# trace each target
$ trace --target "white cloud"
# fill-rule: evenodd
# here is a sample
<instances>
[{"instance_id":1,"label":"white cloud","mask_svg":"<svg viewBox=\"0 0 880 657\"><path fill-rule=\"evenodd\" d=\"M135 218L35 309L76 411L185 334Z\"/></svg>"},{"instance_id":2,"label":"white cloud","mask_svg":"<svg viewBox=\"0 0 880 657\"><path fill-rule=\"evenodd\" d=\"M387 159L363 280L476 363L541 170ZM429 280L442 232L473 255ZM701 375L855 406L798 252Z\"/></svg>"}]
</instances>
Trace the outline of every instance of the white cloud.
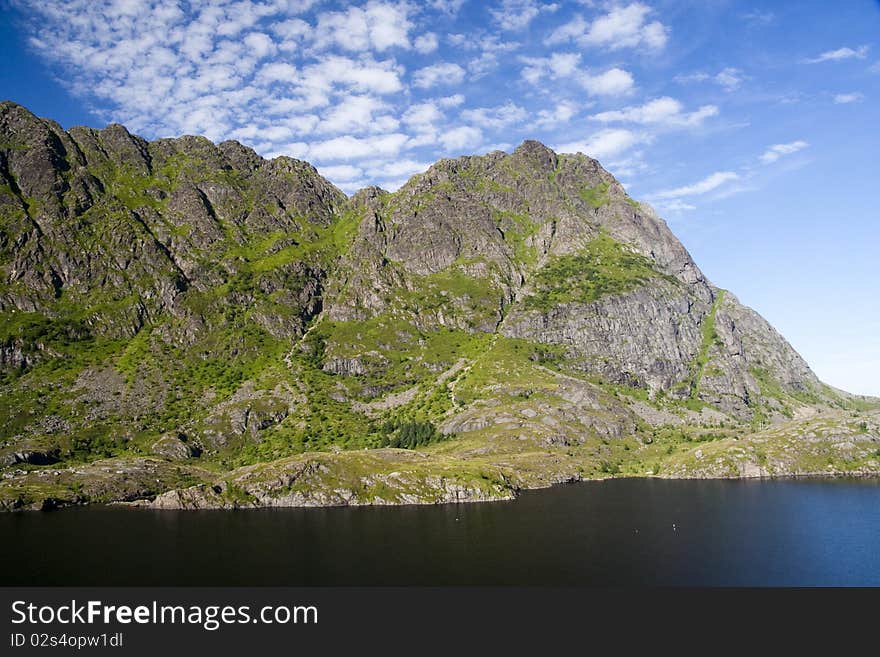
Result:
<instances>
[{"instance_id":1,"label":"white cloud","mask_svg":"<svg viewBox=\"0 0 880 657\"><path fill-rule=\"evenodd\" d=\"M644 162L644 151L636 151L623 156L613 158L603 163L604 167L615 175L622 184L622 177L633 177L637 175L643 175L645 172L650 171L650 167ZM651 140L643 135L641 139L647 143Z\"/></svg>"},{"instance_id":2,"label":"white cloud","mask_svg":"<svg viewBox=\"0 0 880 657\"><path fill-rule=\"evenodd\" d=\"M654 48L659 42L653 39L649 11L639 2L602 10L569 48L538 48L535 57L518 59L523 44L537 45L526 30L562 5L544 0L518 0L492 4L496 17L475 3L470 7L512 31L469 25L459 34L446 34L447 21L431 10L456 14L462 1L361 0L347 3L316 3L309 0L216 0L185 3L163 0L144 3L131 0L67 0L63 3L17 0L33 47L72 91L93 107L102 122L119 122L148 138L199 133L215 141L232 138L252 146L263 156L289 155L314 161L325 175L351 190L377 180L393 186L442 154L481 152L506 146L512 135L526 132L548 141L569 129L591 104L589 96L616 97L635 89L633 75L622 68L583 67L582 46ZM650 133L608 128L597 131L576 144L597 157L617 158L636 144L650 142ZM548 84L536 94L511 95L501 87L517 76ZM479 85L473 82L497 69L499 74ZM449 61L437 55L449 48ZM467 82L469 104L461 92ZM622 38L607 42L609 33ZM485 100L500 92L499 101Z\"/></svg>"},{"instance_id":3,"label":"white cloud","mask_svg":"<svg viewBox=\"0 0 880 657\"><path fill-rule=\"evenodd\" d=\"M861 101L864 97L862 93L858 92L854 92L852 93L838 94L834 96L834 104L847 104Z\"/></svg>"},{"instance_id":4,"label":"white cloud","mask_svg":"<svg viewBox=\"0 0 880 657\"><path fill-rule=\"evenodd\" d=\"M567 101L561 101L556 107L551 110L548 109L540 110L535 121L535 126L541 128L553 128L570 121L577 112L579 108L574 103Z\"/></svg>"},{"instance_id":5,"label":"white cloud","mask_svg":"<svg viewBox=\"0 0 880 657\"><path fill-rule=\"evenodd\" d=\"M726 91L731 92L738 89L746 78L738 68L728 67L713 75L704 72L700 72L684 75L678 75L673 79L678 83L683 84L696 82L711 81L719 85Z\"/></svg>"},{"instance_id":6,"label":"white cloud","mask_svg":"<svg viewBox=\"0 0 880 657\"><path fill-rule=\"evenodd\" d=\"M458 13L465 1L466 0L427 0L426 4L432 8L453 17Z\"/></svg>"},{"instance_id":7,"label":"white cloud","mask_svg":"<svg viewBox=\"0 0 880 657\"><path fill-rule=\"evenodd\" d=\"M409 177L414 174L426 171L430 167L430 163L408 159L396 159L392 160L377 160L364 162L364 166L371 174L382 180L393 179L404 177Z\"/></svg>"},{"instance_id":8,"label":"white cloud","mask_svg":"<svg viewBox=\"0 0 880 657\"><path fill-rule=\"evenodd\" d=\"M564 153L583 153L598 160L617 156L640 142L646 141L645 137L629 130L623 129L602 129L584 140L566 143L558 146L553 150Z\"/></svg>"},{"instance_id":9,"label":"white cloud","mask_svg":"<svg viewBox=\"0 0 880 657\"><path fill-rule=\"evenodd\" d=\"M479 52L478 56L471 58L465 66L473 80L483 77L499 66L499 56L503 53L510 52L521 47L518 42L503 40L496 34L487 34L479 31L475 33L455 33L447 36L447 41L459 52Z\"/></svg>"},{"instance_id":10,"label":"white cloud","mask_svg":"<svg viewBox=\"0 0 880 657\"><path fill-rule=\"evenodd\" d=\"M395 192L401 188L405 184L409 181L410 177L403 177L396 179L383 181L381 187L386 190L391 192Z\"/></svg>"},{"instance_id":11,"label":"white cloud","mask_svg":"<svg viewBox=\"0 0 880 657\"><path fill-rule=\"evenodd\" d=\"M288 51L296 49L299 42L306 36L311 34L312 30L311 26L306 22L298 18L293 18L285 20L271 23L270 30L281 40L279 48L284 51Z\"/></svg>"},{"instance_id":12,"label":"white cloud","mask_svg":"<svg viewBox=\"0 0 880 657\"><path fill-rule=\"evenodd\" d=\"M713 105L703 106L691 113L684 113L680 102L670 97L662 97L648 102L640 106L627 107L620 110L602 112L589 117L594 120L606 123L613 122L623 122L674 127L688 127L699 126L706 118L718 115L718 108Z\"/></svg>"},{"instance_id":13,"label":"white cloud","mask_svg":"<svg viewBox=\"0 0 880 657\"><path fill-rule=\"evenodd\" d=\"M648 198L655 199L676 199L680 197L685 197L705 194L718 188L726 183L740 179L739 173L729 171L723 171L721 172L716 172L693 184L667 190L664 190L648 196Z\"/></svg>"},{"instance_id":14,"label":"white cloud","mask_svg":"<svg viewBox=\"0 0 880 657\"><path fill-rule=\"evenodd\" d=\"M433 33L429 32L417 37L414 41L414 46L415 50L422 54L428 54L437 50L439 43L437 35Z\"/></svg>"},{"instance_id":15,"label":"white cloud","mask_svg":"<svg viewBox=\"0 0 880 657\"><path fill-rule=\"evenodd\" d=\"M782 144L776 144L769 147L760 157L761 162L768 164L775 162L782 156L794 153L808 147L808 142L802 140L798 140L793 142Z\"/></svg>"},{"instance_id":16,"label":"white cloud","mask_svg":"<svg viewBox=\"0 0 880 657\"><path fill-rule=\"evenodd\" d=\"M413 74L413 85L419 88L428 88L439 85L453 85L461 83L464 79L465 73L464 69L457 64L445 62L433 65L420 69Z\"/></svg>"},{"instance_id":17,"label":"white cloud","mask_svg":"<svg viewBox=\"0 0 880 657\"><path fill-rule=\"evenodd\" d=\"M714 80L727 91L733 91L740 87L744 79L741 73L738 69L729 67L724 69L715 76Z\"/></svg>"},{"instance_id":18,"label":"white cloud","mask_svg":"<svg viewBox=\"0 0 880 657\"><path fill-rule=\"evenodd\" d=\"M406 5L370 1L363 7L350 7L344 11L320 13L313 35L314 45L319 48L337 47L354 52L361 52L373 49L381 52L392 47L410 48L408 34L412 26Z\"/></svg>"},{"instance_id":19,"label":"white cloud","mask_svg":"<svg viewBox=\"0 0 880 657\"><path fill-rule=\"evenodd\" d=\"M525 64L521 72L521 77L531 84L537 84L544 77L555 79L570 77L576 73L581 59L581 53L553 53L548 57L520 57L519 61Z\"/></svg>"},{"instance_id":20,"label":"white cloud","mask_svg":"<svg viewBox=\"0 0 880 657\"><path fill-rule=\"evenodd\" d=\"M294 131L291 127L282 125L276 125L274 126L266 127L259 130L255 136L273 143L280 141L288 140L293 136Z\"/></svg>"},{"instance_id":21,"label":"white cloud","mask_svg":"<svg viewBox=\"0 0 880 657\"><path fill-rule=\"evenodd\" d=\"M434 101L441 107L448 108L452 107L456 107L460 105L464 102L465 98L462 94L454 94L454 95L438 98Z\"/></svg>"},{"instance_id":22,"label":"white cloud","mask_svg":"<svg viewBox=\"0 0 880 657\"><path fill-rule=\"evenodd\" d=\"M301 91L306 95L315 93L326 94L333 90L334 84L365 93L390 94L403 90L403 85L399 76L399 70L391 60L376 62L368 60L355 60L345 57L333 55L324 58L318 63L306 67L300 82ZM329 104L326 100L322 104Z\"/></svg>"},{"instance_id":23,"label":"white cloud","mask_svg":"<svg viewBox=\"0 0 880 657\"><path fill-rule=\"evenodd\" d=\"M585 74L579 79L580 83L590 95L605 96L618 96L627 94L632 91L634 85L634 81L632 76L629 72L619 68L613 68L605 72L597 75Z\"/></svg>"},{"instance_id":24,"label":"white cloud","mask_svg":"<svg viewBox=\"0 0 880 657\"><path fill-rule=\"evenodd\" d=\"M255 147L259 147L265 158L271 159L280 156L285 156L297 158L304 158L308 157L309 151L309 144L302 142L290 142L290 143L279 145L274 150L270 150L272 145L266 145L256 144Z\"/></svg>"},{"instance_id":25,"label":"white cloud","mask_svg":"<svg viewBox=\"0 0 880 657\"><path fill-rule=\"evenodd\" d=\"M662 201L656 204L657 207L663 211L673 213L679 213L685 211L691 211L697 208L693 205L680 200L672 200L670 201Z\"/></svg>"},{"instance_id":26,"label":"white cloud","mask_svg":"<svg viewBox=\"0 0 880 657\"><path fill-rule=\"evenodd\" d=\"M547 45L552 45L571 41L583 46L603 47L612 50L642 47L655 50L662 49L666 44L668 37L668 28L658 21L647 22L647 18L652 10L643 3L637 2L624 6L615 6L607 13L588 23L580 14L566 24L555 30L546 40Z\"/></svg>"},{"instance_id":27,"label":"white cloud","mask_svg":"<svg viewBox=\"0 0 880 657\"><path fill-rule=\"evenodd\" d=\"M519 61L525 65L521 70L521 77L530 84L537 85L545 78L549 78L553 80L569 78L575 78L590 95L605 96L616 96L628 94L634 88L634 81L632 76L628 71L618 68L613 68L601 73L595 74L580 70L581 53L553 53L548 57L520 57Z\"/></svg>"},{"instance_id":28,"label":"white cloud","mask_svg":"<svg viewBox=\"0 0 880 657\"><path fill-rule=\"evenodd\" d=\"M389 106L382 101L370 96L360 96L356 95L342 98L325 112L316 128L316 132L336 134L346 132L355 134L365 132L391 132L397 129L399 121L385 113Z\"/></svg>"},{"instance_id":29,"label":"white cloud","mask_svg":"<svg viewBox=\"0 0 880 657\"><path fill-rule=\"evenodd\" d=\"M499 9L489 9L494 21L501 29L509 31L516 31L525 29L540 12L554 12L560 7L556 4L543 4L533 0L502 0Z\"/></svg>"},{"instance_id":30,"label":"white cloud","mask_svg":"<svg viewBox=\"0 0 880 657\"><path fill-rule=\"evenodd\" d=\"M259 70L256 77L257 81L263 83L281 82L286 83L294 83L297 79L298 75L297 68L291 64L280 62L273 62L264 65Z\"/></svg>"},{"instance_id":31,"label":"white cloud","mask_svg":"<svg viewBox=\"0 0 880 657\"><path fill-rule=\"evenodd\" d=\"M482 53L477 57L470 60L467 64L468 71L471 75L472 79L476 80L486 76L489 73L498 67L499 63L497 54L487 51Z\"/></svg>"},{"instance_id":32,"label":"white cloud","mask_svg":"<svg viewBox=\"0 0 880 657\"><path fill-rule=\"evenodd\" d=\"M419 103L412 105L402 114L402 121L407 128L414 133L409 144L415 146L430 145L438 143L437 132L439 124L445 120L445 114L440 110L441 104L435 101Z\"/></svg>"},{"instance_id":33,"label":"white cloud","mask_svg":"<svg viewBox=\"0 0 880 657\"><path fill-rule=\"evenodd\" d=\"M526 110L512 102L509 102L504 105L492 108L482 108L466 110L462 111L461 116L466 122L488 129L500 129L515 124L523 122L528 116Z\"/></svg>"},{"instance_id":34,"label":"white cloud","mask_svg":"<svg viewBox=\"0 0 880 657\"><path fill-rule=\"evenodd\" d=\"M435 145L440 143L438 135L439 126L447 121L444 110L459 106L464 100L464 96L458 95L438 98L409 106L401 117L402 123L413 133L408 146L415 147L429 145Z\"/></svg>"},{"instance_id":35,"label":"white cloud","mask_svg":"<svg viewBox=\"0 0 880 657\"><path fill-rule=\"evenodd\" d=\"M287 54L290 42L309 39L309 24L293 15L310 3L294 2L264 4L223 0L196 6L185 14L175 3L140 4L135 21L116 0L99 3L83 0L60 3L27 3L33 17L34 44L40 54L66 72L69 89L101 108L101 119L120 122L149 137L197 133L215 140L233 137L248 140L265 153L277 152L291 145L299 150L301 141L291 141L316 129L319 121L313 110L333 106L322 114L322 132L367 130L365 121L354 118L355 109L364 115L362 101L349 109L349 119L338 105L352 96L385 95L402 91L401 68L392 60L376 61L367 53L355 59L332 53L293 58ZM373 111L368 131L394 132L394 119ZM375 26L370 36L373 46L383 48L383 26ZM371 2L362 11L382 15L381 3Z\"/></svg>"},{"instance_id":36,"label":"white cloud","mask_svg":"<svg viewBox=\"0 0 880 657\"><path fill-rule=\"evenodd\" d=\"M364 173L362 169L356 166L348 165L338 165L334 166L322 166L318 168L320 174L326 178L333 181L351 181L360 179Z\"/></svg>"},{"instance_id":37,"label":"white cloud","mask_svg":"<svg viewBox=\"0 0 880 657\"><path fill-rule=\"evenodd\" d=\"M483 138L482 131L478 128L467 126L462 126L442 133L439 138L443 146L446 151L459 151L476 149L482 141Z\"/></svg>"},{"instance_id":38,"label":"white cloud","mask_svg":"<svg viewBox=\"0 0 880 657\"><path fill-rule=\"evenodd\" d=\"M249 51L258 59L262 59L275 53L276 47L272 39L266 34L257 32L253 32L244 37L243 42Z\"/></svg>"},{"instance_id":39,"label":"white cloud","mask_svg":"<svg viewBox=\"0 0 880 657\"><path fill-rule=\"evenodd\" d=\"M318 161L347 161L379 156L395 156L402 150L408 139L407 135L399 133L389 134L360 138L347 135L311 144L308 149L308 156Z\"/></svg>"},{"instance_id":40,"label":"white cloud","mask_svg":"<svg viewBox=\"0 0 880 657\"><path fill-rule=\"evenodd\" d=\"M819 63L829 61L836 61L854 58L859 59L864 59L867 55L869 48L866 44L853 49L849 47L844 47L834 50L824 52L815 58L806 60L809 63Z\"/></svg>"},{"instance_id":41,"label":"white cloud","mask_svg":"<svg viewBox=\"0 0 880 657\"><path fill-rule=\"evenodd\" d=\"M579 42L584 36L589 28L589 23L580 15L576 15L571 21L553 31L545 40L546 45L554 45L572 41Z\"/></svg>"},{"instance_id":42,"label":"white cloud","mask_svg":"<svg viewBox=\"0 0 880 657\"><path fill-rule=\"evenodd\" d=\"M422 130L431 128L437 123L444 119L444 114L438 109L438 105L434 102L425 102L410 106L404 113L402 117L403 122L407 125L418 130Z\"/></svg>"}]
</instances>

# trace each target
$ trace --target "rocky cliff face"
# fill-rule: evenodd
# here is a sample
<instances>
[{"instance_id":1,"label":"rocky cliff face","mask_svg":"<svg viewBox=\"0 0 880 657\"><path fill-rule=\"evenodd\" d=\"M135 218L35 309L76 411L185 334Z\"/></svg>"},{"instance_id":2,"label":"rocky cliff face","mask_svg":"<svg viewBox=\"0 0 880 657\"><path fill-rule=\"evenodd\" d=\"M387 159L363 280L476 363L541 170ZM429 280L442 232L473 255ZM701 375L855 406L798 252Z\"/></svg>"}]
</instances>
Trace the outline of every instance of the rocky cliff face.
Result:
<instances>
[{"instance_id":1,"label":"rocky cliff face","mask_svg":"<svg viewBox=\"0 0 880 657\"><path fill-rule=\"evenodd\" d=\"M743 420L752 417L762 395L754 369L765 371L789 392L822 394L820 384L804 361L766 322L709 283L678 240L651 208L635 202L595 160L582 156L559 156L537 142L526 142L509 155L499 154L441 162L408 183L397 194L353 199L374 214L362 227L363 245L340 265L347 288L340 291L327 310L330 317L346 321L377 317L406 308L399 291L421 294L408 319L421 329L437 326L498 334L561 347L568 366L611 382L708 403Z\"/></svg>"},{"instance_id":2,"label":"rocky cliff face","mask_svg":"<svg viewBox=\"0 0 880 657\"><path fill-rule=\"evenodd\" d=\"M621 471L654 472L698 441L736 441L806 417L870 411L874 402L837 392L820 383L804 361L765 320L707 280L681 244L651 208L632 199L599 163L583 155L559 155L531 140L512 152L440 161L393 194L369 187L349 199L306 163L284 157L267 162L237 142L211 143L195 136L147 142L116 125L100 130L61 127L9 102L0 104L0 369L6 415L0 422L1 501L8 506L151 497L189 481L201 491L160 497L216 506L270 500L414 501L505 495L514 488ZM291 484L253 476L310 453L383 448L361 460L344 451L308 489L284 492ZM874 467L872 423L865 421L865 447L829 464L836 470ZM430 469L407 456L407 471L388 479L400 447L430 459ZM67 469L84 467L103 484L90 490ZM119 465L119 483L94 465L103 459ZM132 492L130 480L158 482ZM232 473L218 485L208 470Z\"/></svg>"}]
</instances>

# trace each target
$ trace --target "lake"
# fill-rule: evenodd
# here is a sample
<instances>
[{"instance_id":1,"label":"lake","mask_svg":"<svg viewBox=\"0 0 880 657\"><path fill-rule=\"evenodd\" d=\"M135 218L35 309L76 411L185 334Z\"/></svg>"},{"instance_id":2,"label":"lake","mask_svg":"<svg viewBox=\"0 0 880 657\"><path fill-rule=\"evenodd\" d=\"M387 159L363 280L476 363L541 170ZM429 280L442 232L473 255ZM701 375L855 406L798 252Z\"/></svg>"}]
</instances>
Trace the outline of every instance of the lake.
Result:
<instances>
[{"instance_id":1,"label":"lake","mask_svg":"<svg viewBox=\"0 0 880 657\"><path fill-rule=\"evenodd\" d=\"M157 511L107 507L84 507L45 513L0 514L0 585L556 585L589 586L880 586L880 481L873 479L739 481L687 481L623 479L566 485L525 493L512 502L432 506L206 511Z\"/></svg>"}]
</instances>

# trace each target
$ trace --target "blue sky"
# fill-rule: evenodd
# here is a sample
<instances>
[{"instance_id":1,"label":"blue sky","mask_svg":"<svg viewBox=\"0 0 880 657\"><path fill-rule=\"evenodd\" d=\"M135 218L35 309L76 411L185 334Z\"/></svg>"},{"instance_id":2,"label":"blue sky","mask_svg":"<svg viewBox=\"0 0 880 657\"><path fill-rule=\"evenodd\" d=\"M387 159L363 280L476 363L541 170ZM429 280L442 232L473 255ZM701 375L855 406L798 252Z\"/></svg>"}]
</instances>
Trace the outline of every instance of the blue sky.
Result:
<instances>
[{"instance_id":1,"label":"blue sky","mask_svg":"<svg viewBox=\"0 0 880 657\"><path fill-rule=\"evenodd\" d=\"M769 318L827 382L851 391L880 395L880 337L878 191L880 63L880 2L861 0L843 2L621 1L458 0L338 2L287 0L193 2L121 0L0 0L0 94L66 126L119 122L147 138L200 133L214 140L239 139L267 157L283 154L306 159L348 193L370 183L392 190L439 158L513 148L525 138L539 139L560 152L582 151L599 159L636 197L654 204L711 279Z\"/></svg>"}]
</instances>

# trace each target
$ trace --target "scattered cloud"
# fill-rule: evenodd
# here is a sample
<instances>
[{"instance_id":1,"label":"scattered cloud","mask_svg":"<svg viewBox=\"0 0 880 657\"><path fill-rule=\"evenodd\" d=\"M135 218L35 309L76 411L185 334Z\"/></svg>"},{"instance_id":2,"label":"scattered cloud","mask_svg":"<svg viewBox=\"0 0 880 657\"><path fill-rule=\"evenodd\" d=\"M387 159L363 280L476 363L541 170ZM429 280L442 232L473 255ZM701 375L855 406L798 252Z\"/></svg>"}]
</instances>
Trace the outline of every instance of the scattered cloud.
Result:
<instances>
[{"instance_id":1,"label":"scattered cloud","mask_svg":"<svg viewBox=\"0 0 880 657\"><path fill-rule=\"evenodd\" d=\"M561 101L552 109L543 109L539 111L537 117L535 118L534 125L539 128L552 128L567 123L574 117L578 110L578 106L574 103L569 101Z\"/></svg>"},{"instance_id":2,"label":"scattered cloud","mask_svg":"<svg viewBox=\"0 0 880 657\"><path fill-rule=\"evenodd\" d=\"M366 161L364 165L366 169L384 179L392 179L407 178L417 173L423 172L429 168L431 164L426 162L418 161L411 159L394 159L392 160L384 160Z\"/></svg>"},{"instance_id":3,"label":"scattered cloud","mask_svg":"<svg viewBox=\"0 0 880 657\"><path fill-rule=\"evenodd\" d=\"M447 152L454 151L466 151L475 149L480 145L483 139L483 135L480 129L469 126L462 126L440 134L440 142Z\"/></svg>"},{"instance_id":4,"label":"scattered cloud","mask_svg":"<svg viewBox=\"0 0 880 657\"><path fill-rule=\"evenodd\" d=\"M583 47L598 47L613 50L642 47L654 50L662 49L668 41L669 29L658 21L648 22L648 17L652 12L651 8L639 1L625 6L617 6L591 22L587 21L580 15L553 31L545 41L547 45L552 45L573 42Z\"/></svg>"},{"instance_id":5,"label":"scattered cloud","mask_svg":"<svg viewBox=\"0 0 880 657\"><path fill-rule=\"evenodd\" d=\"M466 0L426 0L426 4L430 7L451 17L456 16Z\"/></svg>"},{"instance_id":6,"label":"scattered cloud","mask_svg":"<svg viewBox=\"0 0 880 657\"><path fill-rule=\"evenodd\" d=\"M636 151L628 152L603 162L603 166L617 177L622 182L621 178L643 175L652 168L645 162L645 153L641 149ZM641 139L646 144L650 142L650 139L642 134Z\"/></svg>"},{"instance_id":7,"label":"scattered cloud","mask_svg":"<svg viewBox=\"0 0 880 657\"><path fill-rule=\"evenodd\" d=\"M712 193L711 200L718 200L756 189L757 170L750 166L742 166L738 172L729 170L715 172L692 184L648 194L646 198L658 205L664 211L675 212L696 209L691 203L681 200ZM788 143L771 145L759 158L764 165L772 164L784 156L803 150L810 145L805 141L800 140Z\"/></svg>"},{"instance_id":8,"label":"scattered cloud","mask_svg":"<svg viewBox=\"0 0 880 657\"><path fill-rule=\"evenodd\" d=\"M500 64L499 56L518 49L522 46L517 41L503 40L496 34L488 34L479 30L476 34L455 33L447 36L448 42L461 53L466 53L469 60L466 66L471 79L475 80L483 77L497 68ZM478 53L475 57L472 53Z\"/></svg>"},{"instance_id":9,"label":"scattered cloud","mask_svg":"<svg viewBox=\"0 0 880 657\"><path fill-rule=\"evenodd\" d=\"M457 64L446 62L429 66L416 71L413 75L413 83L415 87L426 89L439 85L443 85L447 86L459 84L464 80L465 74L465 70Z\"/></svg>"},{"instance_id":10,"label":"scattered cloud","mask_svg":"<svg viewBox=\"0 0 880 657\"><path fill-rule=\"evenodd\" d=\"M387 114L389 107L385 102L374 97L365 95L353 95L347 97L327 110L314 130L319 133L338 133L345 132L353 134L360 134L366 132L388 132L396 130L399 124L397 119Z\"/></svg>"},{"instance_id":11,"label":"scattered cloud","mask_svg":"<svg viewBox=\"0 0 880 657\"><path fill-rule=\"evenodd\" d=\"M864 95L859 92L850 93L838 94L834 96L834 104L846 104L858 102L864 99Z\"/></svg>"},{"instance_id":12,"label":"scattered cloud","mask_svg":"<svg viewBox=\"0 0 880 657\"><path fill-rule=\"evenodd\" d=\"M411 105L402 115L402 123L409 129L412 136L409 143L413 146L419 146L430 145L438 143L438 132L440 124L445 122L446 116L443 110L450 106L447 99L434 99L434 100Z\"/></svg>"},{"instance_id":13,"label":"scattered cloud","mask_svg":"<svg viewBox=\"0 0 880 657\"><path fill-rule=\"evenodd\" d=\"M815 58L806 60L809 63L819 63L829 61L836 61L855 58L860 59L866 58L869 48L866 44L853 49L849 47L844 47L834 50L824 52Z\"/></svg>"},{"instance_id":14,"label":"scattered cloud","mask_svg":"<svg viewBox=\"0 0 880 657\"><path fill-rule=\"evenodd\" d=\"M448 108L457 107L464 103L465 97L461 94L454 94L454 95L443 97L436 99L437 104L441 107Z\"/></svg>"},{"instance_id":15,"label":"scattered cloud","mask_svg":"<svg viewBox=\"0 0 880 657\"><path fill-rule=\"evenodd\" d=\"M726 91L731 92L738 89L746 78L738 68L728 67L715 74L709 74L704 72L700 72L675 76L674 80L680 84L684 84L707 81L711 81L719 85Z\"/></svg>"},{"instance_id":16,"label":"scattered cloud","mask_svg":"<svg viewBox=\"0 0 880 657\"><path fill-rule=\"evenodd\" d=\"M405 124L418 130L423 130L430 127L434 127L438 123L443 120L444 115L440 110L437 102L425 102L410 106L403 114L402 119Z\"/></svg>"},{"instance_id":17,"label":"scattered cloud","mask_svg":"<svg viewBox=\"0 0 880 657\"><path fill-rule=\"evenodd\" d=\"M496 9L490 9L490 14L495 22L502 30L511 31L518 31L523 30L542 12L554 12L559 8L558 4L547 4L532 0L501 0L500 6Z\"/></svg>"},{"instance_id":18,"label":"scattered cloud","mask_svg":"<svg viewBox=\"0 0 880 657\"><path fill-rule=\"evenodd\" d=\"M808 142L802 140L798 140L793 142L781 144L776 144L769 147L760 157L761 162L765 164L769 164L777 161L780 157L797 152L809 146Z\"/></svg>"},{"instance_id":19,"label":"scattered cloud","mask_svg":"<svg viewBox=\"0 0 880 657\"><path fill-rule=\"evenodd\" d=\"M737 180L741 177L738 173L731 171L723 171L714 173L695 183L676 188L665 190L652 194L647 198L660 200L669 199L674 199L705 194L714 190L729 182Z\"/></svg>"},{"instance_id":20,"label":"scattered cloud","mask_svg":"<svg viewBox=\"0 0 880 657\"><path fill-rule=\"evenodd\" d=\"M395 156L400 153L408 139L407 135L400 133L387 134L360 138L347 135L311 144L308 149L307 156L318 162L355 160L367 157L386 156Z\"/></svg>"},{"instance_id":21,"label":"scattered cloud","mask_svg":"<svg viewBox=\"0 0 880 657\"><path fill-rule=\"evenodd\" d=\"M618 68L613 68L605 72L597 75L585 74L580 77L579 81L588 94L596 96L619 96L628 94L634 89L634 81L632 76L628 71Z\"/></svg>"},{"instance_id":22,"label":"scattered cloud","mask_svg":"<svg viewBox=\"0 0 880 657\"><path fill-rule=\"evenodd\" d=\"M468 123L479 126L486 129L491 129L498 130L514 124L522 123L528 116L526 110L512 102L509 102L504 105L492 108L481 108L461 111L461 117Z\"/></svg>"},{"instance_id":23,"label":"scattered cloud","mask_svg":"<svg viewBox=\"0 0 880 657\"><path fill-rule=\"evenodd\" d=\"M422 54L428 54L433 52L438 49L439 41L437 35L430 32L428 32L415 38L414 45L415 50Z\"/></svg>"},{"instance_id":24,"label":"scattered cloud","mask_svg":"<svg viewBox=\"0 0 880 657\"><path fill-rule=\"evenodd\" d=\"M537 84L544 78L557 79L571 77L577 72L581 59L581 53L566 53L556 52L547 57L520 57L519 61L525 65L521 71L521 77L531 84Z\"/></svg>"},{"instance_id":25,"label":"scattered cloud","mask_svg":"<svg viewBox=\"0 0 880 657\"><path fill-rule=\"evenodd\" d=\"M627 129L603 129L583 140L561 144L554 149L558 152L567 153L582 153L599 160L618 156L637 144L647 141L645 137Z\"/></svg>"},{"instance_id":26,"label":"scattered cloud","mask_svg":"<svg viewBox=\"0 0 880 657\"><path fill-rule=\"evenodd\" d=\"M738 69L729 67L724 69L715 76L713 79L727 91L734 91L740 87L744 79L741 73Z\"/></svg>"},{"instance_id":27,"label":"scattered cloud","mask_svg":"<svg viewBox=\"0 0 880 657\"><path fill-rule=\"evenodd\" d=\"M719 111L716 105L705 105L690 113L683 112L683 106L679 101L669 97L662 97L648 102L640 106L627 107L620 110L602 112L589 117L593 120L605 123L619 122L671 127L693 127L701 125L705 119L717 115Z\"/></svg>"},{"instance_id":28,"label":"scattered cloud","mask_svg":"<svg viewBox=\"0 0 880 657\"><path fill-rule=\"evenodd\" d=\"M344 3L324 3L311 0L214 0L207 2L108 0L67 0L63 3L13 0L32 50L39 54L68 89L94 110L101 123L120 122L148 138L198 133L213 140L238 139L268 157L284 154L314 161L323 173L349 191L369 182L391 188L442 155L492 151L529 137L560 145L557 151L586 153L601 160L619 175L642 176L649 174L650 146L668 131L701 127L726 108L717 91L737 92L748 78L736 64L675 77L679 83L705 82L718 88L693 87L686 102L667 95L648 66L637 84L632 71L647 56L656 56L673 36L669 17L640 0L553 2L546 0L490 0L465 6L464 0L356 0ZM811 62L867 58L868 45L824 52ZM771 146L760 162L774 162L805 141ZM750 11L739 28L774 20ZM837 104L862 100L860 92L831 95ZM670 207L679 197L661 199ZM714 93L701 103L700 93ZM719 194L734 187L729 180Z\"/></svg>"},{"instance_id":29,"label":"scattered cloud","mask_svg":"<svg viewBox=\"0 0 880 657\"><path fill-rule=\"evenodd\" d=\"M656 203L657 207L661 210L665 212L676 214L687 211L691 211L696 209L696 206L686 202L675 199L677 200L661 201Z\"/></svg>"},{"instance_id":30,"label":"scattered cloud","mask_svg":"<svg viewBox=\"0 0 880 657\"><path fill-rule=\"evenodd\" d=\"M519 61L524 65L520 72L522 79L531 85L537 85L545 79L553 80L572 79L578 82L591 96L618 96L630 93L634 87L633 75L626 70L616 67L601 73L591 73L580 68L581 53L570 53L556 52L547 57L520 57Z\"/></svg>"},{"instance_id":31,"label":"scattered cloud","mask_svg":"<svg viewBox=\"0 0 880 657\"><path fill-rule=\"evenodd\" d=\"M362 169L358 167L350 165L336 165L334 166L325 166L319 167L319 173L329 179L341 181L349 181L358 179L363 177L364 173Z\"/></svg>"},{"instance_id":32,"label":"scattered cloud","mask_svg":"<svg viewBox=\"0 0 880 657\"><path fill-rule=\"evenodd\" d=\"M319 48L334 46L350 51L362 52L370 50L383 51L396 46L404 48L411 47L408 34L413 25L409 18L409 13L405 4L394 4L372 1L362 7L348 7L345 11L330 11L320 15L313 36L315 46Z\"/></svg>"}]
</instances>

